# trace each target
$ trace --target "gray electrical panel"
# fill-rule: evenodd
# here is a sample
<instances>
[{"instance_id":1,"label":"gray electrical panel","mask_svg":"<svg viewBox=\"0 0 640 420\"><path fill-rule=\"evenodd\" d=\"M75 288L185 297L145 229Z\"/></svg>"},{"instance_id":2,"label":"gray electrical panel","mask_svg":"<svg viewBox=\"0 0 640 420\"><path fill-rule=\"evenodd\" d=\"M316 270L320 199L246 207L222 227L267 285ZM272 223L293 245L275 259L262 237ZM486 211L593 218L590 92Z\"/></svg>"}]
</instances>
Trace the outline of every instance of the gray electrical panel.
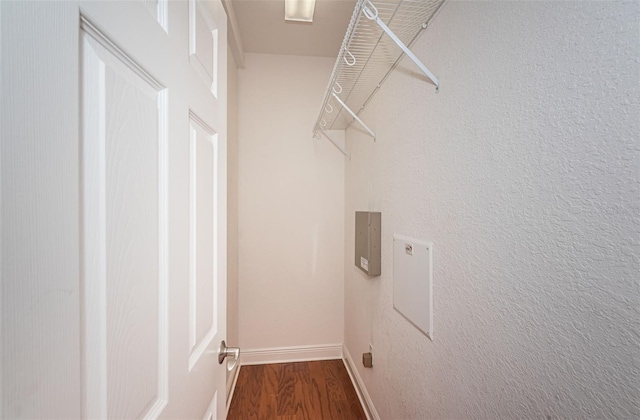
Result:
<instances>
[{"instance_id":1,"label":"gray electrical panel","mask_svg":"<svg viewBox=\"0 0 640 420\"><path fill-rule=\"evenodd\" d=\"M379 276L381 273L381 212L356 212L355 221L355 265L364 272L370 276Z\"/></svg>"}]
</instances>

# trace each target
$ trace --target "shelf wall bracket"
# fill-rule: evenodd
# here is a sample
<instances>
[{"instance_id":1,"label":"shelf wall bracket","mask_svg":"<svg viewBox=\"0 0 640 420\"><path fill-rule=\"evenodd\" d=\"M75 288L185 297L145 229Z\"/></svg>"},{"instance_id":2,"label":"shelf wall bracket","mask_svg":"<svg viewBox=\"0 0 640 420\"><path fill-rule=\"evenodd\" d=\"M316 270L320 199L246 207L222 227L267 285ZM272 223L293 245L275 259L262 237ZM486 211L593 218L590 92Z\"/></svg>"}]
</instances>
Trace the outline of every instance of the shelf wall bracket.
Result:
<instances>
[{"instance_id":1,"label":"shelf wall bracket","mask_svg":"<svg viewBox=\"0 0 640 420\"><path fill-rule=\"evenodd\" d=\"M363 9L364 15L370 20L374 20L380 27L403 51L422 71L431 81L436 87L436 91L439 91L440 83L438 79L412 52L394 33L378 16L378 11L372 3L368 0Z\"/></svg>"},{"instance_id":2,"label":"shelf wall bracket","mask_svg":"<svg viewBox=\"0 0 640 420\"><path fill-rule=\"evenodd\" d=\"M374 142L376 140L376 136L374 132L352 111L338 96L335 92L331 92L333 96L347 112L367 131L368 131L373 138Z\"/></svg>"},{"instance_id":3,"label":"shelf wall bracket","mask_svg":"<svg viewBox=\"0 0 640 420\"><path fill-rule=\"evenodd\" d=\"M318 132L321 134L329 141L346 157L350 160L351 160L351 155L343 148L323 131L322 130Z\"/></svg>"}]
</instances>

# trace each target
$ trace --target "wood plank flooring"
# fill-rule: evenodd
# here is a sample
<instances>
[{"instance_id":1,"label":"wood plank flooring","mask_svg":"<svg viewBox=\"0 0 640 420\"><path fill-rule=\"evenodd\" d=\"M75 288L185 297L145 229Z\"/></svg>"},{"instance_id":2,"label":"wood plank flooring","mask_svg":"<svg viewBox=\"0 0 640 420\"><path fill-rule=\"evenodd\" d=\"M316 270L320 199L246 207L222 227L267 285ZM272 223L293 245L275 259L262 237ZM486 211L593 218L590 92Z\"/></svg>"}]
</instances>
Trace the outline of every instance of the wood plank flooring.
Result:
<instances>
[{"instance_id":1,"label":"wood plank flooring","mask_svg":"<svg viewBox=\"0 0 640 420\"><path fill-rule=\"evenodd\" d=\"M247 419L304 420L310 419L351 420L367 420L342 359L323 361L303 362L245 366L241 367L228 415L228 420Z\"/></svg>"}]
</instances>

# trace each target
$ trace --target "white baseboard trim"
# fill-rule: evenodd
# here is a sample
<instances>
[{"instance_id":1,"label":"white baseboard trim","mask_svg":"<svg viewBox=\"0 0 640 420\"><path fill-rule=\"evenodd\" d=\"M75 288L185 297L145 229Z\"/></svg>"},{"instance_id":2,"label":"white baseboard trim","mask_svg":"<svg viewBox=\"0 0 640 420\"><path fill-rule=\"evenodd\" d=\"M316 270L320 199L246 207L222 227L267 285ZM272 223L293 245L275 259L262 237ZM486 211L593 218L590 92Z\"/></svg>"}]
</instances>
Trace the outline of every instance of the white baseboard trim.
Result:
<instances>
[{"instance_id":1,"label":"white baseboard trim","mask_svg":"<svg viewBox=\"0 0 640 420\"><path fill-rule=\"evenodd\" d=\"M283 363L303 361L342 359L342 354L343 344L331 344L327 345L290 347L242 350L240 358L240 365L251 365L275 363Z\"/></svg>"},{"instance_id":2,"label":"white baseboard trim","mask_svg":"<svg viewBox=\"0 0 640 420\"><path fill-rule=\"evenodd\" d=\"M228 378L226 386L227 393L226 404L226 412L228 413L229 408L233 397L241 366L239 361L233 369L233 374Z\"/></svg>"},{"instance_id":3,"label":"white baseboard trim","mask_svg":"<svg viewBox=\"0 0 640 420\"><path fill-rule=\"evenodd\" d=\"M357 393L366 415L369 420L381 420L376 410L372 400L357 369L357 368L346 346L343 346L343 357L348 372L355 387Z\"/></svg>"}]
</instances>

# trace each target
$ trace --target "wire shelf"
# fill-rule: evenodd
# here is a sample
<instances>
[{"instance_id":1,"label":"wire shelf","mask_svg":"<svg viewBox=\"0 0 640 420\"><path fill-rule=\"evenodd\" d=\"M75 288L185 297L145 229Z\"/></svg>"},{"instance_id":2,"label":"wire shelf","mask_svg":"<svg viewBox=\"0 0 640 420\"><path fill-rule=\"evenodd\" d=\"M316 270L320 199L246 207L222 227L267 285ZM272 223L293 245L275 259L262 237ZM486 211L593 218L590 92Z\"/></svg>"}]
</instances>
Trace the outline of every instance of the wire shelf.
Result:
<instances>
[{"instance_id":1,"label":"wire shelf","mask_svg":"<svg viewBox=\"0 0 640 420\"><path fill-rule=\"evenodd\" d=\"M320 113L313 129L315 135L326 130L345 129L355 120L361 122L356 115L364 108L405 53L412 55L408 49L403 49L397 41L409 47L446 0L358 0L346 33L327 88ZM422 64L421 68L436 86L440 83ZM413 56L414 61L420 66L419 61ZM384 31L385 25L391 33ZM374 138L375 134L369 130ZM394 34L397 40L393 39Z\"/></svg>"}]
</instances>

